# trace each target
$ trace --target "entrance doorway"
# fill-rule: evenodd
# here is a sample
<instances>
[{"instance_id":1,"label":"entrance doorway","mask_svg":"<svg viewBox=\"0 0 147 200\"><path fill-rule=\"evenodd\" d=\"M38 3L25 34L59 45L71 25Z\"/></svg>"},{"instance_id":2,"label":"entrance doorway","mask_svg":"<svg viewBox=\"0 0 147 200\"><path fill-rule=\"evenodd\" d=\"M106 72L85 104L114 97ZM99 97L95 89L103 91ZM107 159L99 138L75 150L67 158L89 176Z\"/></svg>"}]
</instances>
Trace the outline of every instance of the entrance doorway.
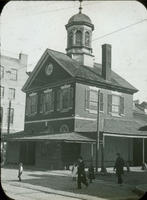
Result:
<instances>
[{"instance_id":1,"label":"entrance doorway","mask_svg":"<svg viewBox=\"0 0 147 200\"><path fill-rule=\"evenodd\" d=\"M69 167L67 166L71 165L76 162L81 152L81 144L77 143L79 144L75 143L77 144L73 143L63 143L62 146L62 160L64 164L64 166L65 166Z\"/></svg>"},{"instance_id":2,"label":"entrance doorway","mask_svg":"<svg viewBox=\"0 0 147 200\"><path fill-rule=\"evenodd\" d=\"M20 146L20 150L19 161L23 163L25 165L34 165L35 163L35 142L21 142Z\"/></svg>"}]
</instances>

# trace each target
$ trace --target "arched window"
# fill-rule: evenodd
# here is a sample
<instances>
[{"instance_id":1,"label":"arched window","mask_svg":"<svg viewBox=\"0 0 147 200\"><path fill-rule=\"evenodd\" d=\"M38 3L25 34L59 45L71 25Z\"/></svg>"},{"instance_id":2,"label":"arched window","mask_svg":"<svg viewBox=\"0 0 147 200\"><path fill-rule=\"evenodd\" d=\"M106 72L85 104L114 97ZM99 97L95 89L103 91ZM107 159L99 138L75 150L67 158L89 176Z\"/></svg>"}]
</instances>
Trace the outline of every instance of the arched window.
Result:
<instances>
[{"instance_id":1,"label":"arched window","mask_svg":"<svg viewBox=\"0 0 147 200\"><path fill-rule=\"evenodd\" d=\"M70 32L68 38L68 45L70 48L73 44L73 34L74 33Z\"/></svg>"},{"instance_id":2,"label":"arched window","mask_svg":"<svg viewBox=\"0 0 147 200\"><path fill-rule=\"evenodd\" d=\"M90 36L89 32L86 32L85 35L85 45L88 46L90 45Z\"/></svg>"},{"instance_id":3,"label":"arched window","mask_svg":"<svg viewBox=\"0 0 147 200\"><path fill-rule=\"evenodd\" d=\"M82 33L79 29L76 33L76 45L82 45Z\"/></svg>"},{"instance_id":4,"label":"arched window","mask_svg":"<svg viewBox=\"0 0 147 200\"><path fill-rule=\"evenodd\" d=\"M65 133L69 132L69 128L68 125L64 124L62 125L61 125L60 129L60 133Z\"/></svg>"}]
</instances>

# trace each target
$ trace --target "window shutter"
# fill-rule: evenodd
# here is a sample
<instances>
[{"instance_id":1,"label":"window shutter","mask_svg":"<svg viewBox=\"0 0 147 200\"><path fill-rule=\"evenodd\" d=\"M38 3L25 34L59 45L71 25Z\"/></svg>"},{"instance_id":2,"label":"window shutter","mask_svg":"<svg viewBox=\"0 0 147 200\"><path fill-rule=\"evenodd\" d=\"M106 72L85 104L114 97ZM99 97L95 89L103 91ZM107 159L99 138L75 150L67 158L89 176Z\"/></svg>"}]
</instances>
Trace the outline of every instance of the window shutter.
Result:
<instances>
[{"instance_id":1,"label":"window shutter","mask_svg":"<svg viewBox=\"0 0 147 200\"><path fill-rule=\"evenodd\" d=\"M36 93L35 98L35 113L37 113L38 101L38 95Z\"/></svg>"},{"instance_id":2,"label":"window shutter","mask_svg":"<svg viewBox=\"0 0 147 200\"><path fill-rule=\"evenodd\" d=\"M103 111L103 93L100 93L100 111Z\"/></svg>"},{"instance_id":3,"label":"window shutter","mask_svg":"<svg viewBox=\"0 0 147 200\"><path fill-rule=\"evenodd\" d=\"M51 98L51 102L52 100L51 105L51 111L54 111L54 101L55 97L54 99L55 93L53 90L51 94L52 95Z\"/></svg>"},{"instance_id":4,"label":"window shutter","mask_svg":"<svg viewBox=\"0 0 147 200\"><path fill-rule=\"evenodd\" d=\"M107 107L107 111L108 113L112 112L112 95L110 94L108 94L108 98Z\"/></svg>"},{"instance_id":5,"label":"window shutter","mask_svg":"<svg viewBox=\"0 0 147 200\"><path fill-rule=\"evenodd\" d=\"M74 88L72 87L70 87L70 107L73 108L73 106L74 98L73 100L74 94Z\"/></svg>"},{"instance_id":6,"label":"window shutter","mask_svg":"<svg viewBox=\"0 0 147 200\"><path fill-rule=\"evenodd\" d=\"M61 107L61 90L59 90L61 89L57 90L57 111L60 111Z\"/></svg>"},{"instance_id":7,"label":"window shutter","mask_svg":"<svg viewBox=\"0 0 147 200\"><path fill-rule=\"evenodd\" d=\"M40 113L43 113L44 111L44 94L41 94L40 97Z\"/></svg>"},{"instance_id":8,"label":"window shutter","mask_svg":"<svg viewBox=\"0 0 147 200\"><path fill-rule=\"evenodd\" d=\"M85 91L85 109L89 109L90 101L90 90L86 88Z\"/></svg>"},{"instance_id":9,"label":"window shutter","mask_svg":"<svg viewBox=\"0 0 147 200\"><path fill-rule=\"evenodd\" d=\"M119 112L120 116L122 114L124 114L124 97L121 96L120 99L120 103Z\"/></svg>"},{"instance_id":10,"label":"window shutter","mask_svg":"<svg viewBox=\"0 0 147 200\"><path fill-rule=\"evenodd\" d=\"M26 99L26 115L29 115L30 113L30 99L29 95Z\"/></svg>"}]
</instances>

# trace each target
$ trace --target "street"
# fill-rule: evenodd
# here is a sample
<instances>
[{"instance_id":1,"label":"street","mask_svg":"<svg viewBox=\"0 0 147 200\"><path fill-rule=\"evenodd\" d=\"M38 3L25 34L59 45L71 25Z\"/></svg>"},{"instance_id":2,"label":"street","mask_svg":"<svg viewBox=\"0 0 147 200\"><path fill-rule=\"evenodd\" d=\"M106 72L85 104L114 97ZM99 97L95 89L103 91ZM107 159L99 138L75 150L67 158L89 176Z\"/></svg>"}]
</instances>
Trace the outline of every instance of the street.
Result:
<instances>
[{"instance_id":1,"label":"street","mask_svg":"<svg viewBox=\"0 0 147 200\"><path fill-rule=\"evenodd\" d=\"M125 200L129 199L136 200L140 198L132 191L134 188L133 182L129 185L125 183L123 186L119 186L112 178L108 179L111 177L116 177L114 175L108 176L102 176L97 179L91 184L90 183L87 189L84 185L81 190L77 189L76 181L72 181L71 172L67 170L61 170L63 171L58 170L54 171L33 169L24 169L24 172L22 176L22 182L18 182L17 173L18 173L16 168L2 168L1 170L2 186L4 191L6 195L16 200L36 200L40 199L44 200L48 199L49 200L58 199L62 200L63 199L67 199L74 200L72 199L96 200L94 199L101 200L108 199L117 200L121 199Z\"/></svg>"}]
</instances>

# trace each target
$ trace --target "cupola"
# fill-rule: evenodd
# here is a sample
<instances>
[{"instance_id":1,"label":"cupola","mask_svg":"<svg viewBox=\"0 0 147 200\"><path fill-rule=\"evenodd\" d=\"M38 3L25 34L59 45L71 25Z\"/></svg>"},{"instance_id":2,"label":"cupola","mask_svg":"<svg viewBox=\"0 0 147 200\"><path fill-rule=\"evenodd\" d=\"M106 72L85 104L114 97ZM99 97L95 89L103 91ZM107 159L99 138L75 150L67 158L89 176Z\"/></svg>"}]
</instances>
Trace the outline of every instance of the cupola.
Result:
<instances>
[{"instance_id":1,"label":"cupola","mask_svg":"<svg viewBox=\"0 0 147 200\"><path fill-rule=\"evenodd\" d=\"M94 26L92 23L90 18L86 15L82 13L81 0L80 2L79 13L72 16L69 20L67 25L65 26L67 31L67 47L66 49L67 55L76 60L80 63L80 64L85 65L92 67L93 67L93 61L94 59L92 53L92 44L91 46L92 40L92 31L94 30Z\"/></svg>"}]
</instances>

